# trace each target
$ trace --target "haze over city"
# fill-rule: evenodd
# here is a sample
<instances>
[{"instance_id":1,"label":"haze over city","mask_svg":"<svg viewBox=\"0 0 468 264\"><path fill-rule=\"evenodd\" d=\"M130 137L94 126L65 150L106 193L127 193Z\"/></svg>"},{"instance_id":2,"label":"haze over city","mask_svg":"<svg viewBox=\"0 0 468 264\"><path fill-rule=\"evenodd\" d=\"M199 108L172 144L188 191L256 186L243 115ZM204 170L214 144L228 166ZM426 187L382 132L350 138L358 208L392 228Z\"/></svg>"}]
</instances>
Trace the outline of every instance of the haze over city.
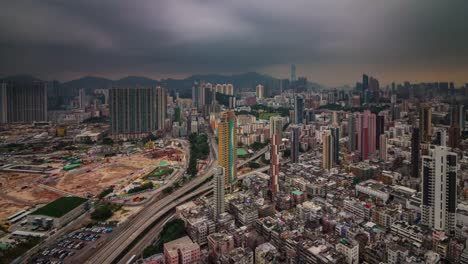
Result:
<instances>
[{"instance_id":1,"label":"haze over city","mask_svg":"<svg viewBox=\"0 0 468 264\"><path fill-rule=\"evenodd\" d=\"M167 78L181 78L200 73L222 73L227 74L254 71L282 78L287 78L290 63L298 65L298 75L325 85L335 86L355 83L356 76L363 72L376 76L384 83L409 81L415 82L452 81L458 84L467 83L468 57L467 35L468 27L465 18L468 2L459 0L448 3L434 0L394 1L350 0L238 1L141 1L137 4L122 0L116 1L24 1L6 0L1 3L3 14L0 18L0 57L0 72L3 76L17 74L30 74L45 80L58 80L65 81L89 75L116 79L131 75L144 76L156 79Z\"/></svg>"},{"instance_id":2,"label":"haze over city","mask_svg":"<svg viewBox=\"0 0 468 264\"><path fill-rule=\"evenodd\" d=\"M383 264L468 264L468 44L468 1L404 0L260 0L252 1L204 0L140 1L106 0L59 1L5 0L0 5L0 264Z\"/></svg>"}]
</instances>

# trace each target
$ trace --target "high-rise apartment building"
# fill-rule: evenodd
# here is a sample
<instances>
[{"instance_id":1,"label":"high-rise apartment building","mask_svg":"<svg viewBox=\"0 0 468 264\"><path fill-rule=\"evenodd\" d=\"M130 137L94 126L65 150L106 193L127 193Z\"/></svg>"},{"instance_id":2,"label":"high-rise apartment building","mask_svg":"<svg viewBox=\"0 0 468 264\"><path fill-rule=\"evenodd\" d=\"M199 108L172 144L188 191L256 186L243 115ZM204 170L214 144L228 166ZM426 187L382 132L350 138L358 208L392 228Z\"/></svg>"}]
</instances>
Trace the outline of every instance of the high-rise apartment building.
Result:
<instances>
[{"instance_id":1,"label":"high-rise apartment building","mask_svg":"<svg viewBox=\"0 0 468 264\"><path fill-rule=\"evenodd\" d=\"M271 147L270 145L271 156L270 171L271 169L270 182L270 190L272 194L274 197L279 190L278 180L279 172L279 146L281 142L281 137L277 134L273 134L271 138Z\"/></svg>"},{"instance_id":2,"label":"high-rise apartment building","mask_svg":"<svg viewBox=\"0 0 468 264\"><path fill-rule=\"evenodd\" d=\"M379 140L379 154L380 160L385 161L387 161L387 136L385 134L381 134Z\"/></svg>"},{"instance_id":3,"label":"high-rise apartment building","mask_svg":"<svg viewBox=\"0 0 468 264\"><path fill-rule=\"evenodd\" d=\"M380 149L380 135L382 135L385 131L385 116L380 114L376 116L376 149Z\"/></svg>"},{"instance_id":4,"label":"high-rise apartment building","mask_svg":"<svg viewBox=\"0 0 468 264\"><path fill-rule=\"evenodd\" d=\"M421 104L419 114L419 122L420 138L421 142L429 143L431 142L432 130L432 109L430 104Z\"/></svg>"},{"instance_id":5,"label":"high-rise apartment building","mask_svg":"<svg viewBox=\"0 0 468 264\"><path fill-rule=\"evenodd\" d=\"M304 100L301 96L297 96L295 97L294 110L294 124L301 124L303 123L304 105Z\"/></svg>"},{"instance_id":6,"label":"high-rise apartment building","mask_svg":"<svg viewBox=\"0 0 468 264\"><path fill-rule=\"evenodd\" d=\"M291 126L291 162L294 163L298 163L299 161L299 151L300 131L300 127L296 125L292 125L294 126Z\"/></svg>"},{"instance_id":7,"label":"high-rise apartment building","mask_svg":"<svg viewBox=\"0 0 468 264\"><path fill-rule=\"evenodd\" d=\"M297 80L296 75L296 66L297 65L293 64L291 66L291 75L290 80L291 82L295 82Z\"/></svg>"},{"instance_id":8,"label":"high-rise apartment building","mask_svg":"<svg viewBox=\"0 0 468 264\"><path fill-rule=\"evenodd\" d=\"M419 128L415 127L412 129L411 146L411 177L416 178L420 177L420 133Z\"/></svg>"},{"instance_id":9,"label":"high-rise apartment building","mask_svg":"<svg viewBox=\"0 0 468 264\"><path fill-rule=\"evenodd\" d=\"M47 86L45 82L37 81L9 81L0 84L0 123L30 123L43 121L47 121Z\"/></svg>"},{"instance_id":10,"label":"high-rise apartment building","mask_svg":"<svg viewBox=\"0 0 468 264\"><path fill-rule=\"evenodd\" d=\"M236 130L237 124L235 112L231 110L221 113L220 119L217 130L218 136L218 165L224 168L225 180L225 185L231 184L234 182L237 176L237 137Z\"/></svg>"},{"instance_id":11,"label":"high-rise apartment building","mask_svg":"<svg viewBox=\"0 0 468 264\"><path fill-rule=\"evenodd\" d=\"M265 90L264 92L264 86L260 84L256 86L256 97L260 99L264 98L265 94L264 95Z\"/></svg>"},{"instance_id":12,"label":"high-rise apartment building","mask_svg":"<svg viewBox=\"0 0 468 264\"><path fill-rule=\"evenodd\" d=\"M348 144L348 151L352 152L357 149L356 148L357 143L356 140L356 119L354 115L352 114L351 114L348 119L348 139L349 137Z\"/></svg>"},{"instance_id":13,"label":"high-rise apartment building","mask_svg":"<svg viewBox=\"0 0 468 264\"><path fill-rule=\"evenodd\" d=\"M322 138L322 165L324 170L331 170L333 166L334 155L333 146L333 137L331 133L331 131L327 131L323 133Z\"/></svg>"},{"instance_id":14,"label":"high-rise apartment building","mask_svg":"<svg viewBox=\"0 0 468 264\"><path fill-rule=\"evenodd\" d=\"M167 99L167 95L165 89L160 87L132 88L124 88L116 87L109 90L110 103L111 133L116 137L141 137L157 130L164 130L165 126Z\"/></svg>"},{"instance_id":15,"label":"high-rise apartment building","mask_svg":"<svg viewBox=\"0 0 468 264\"><path fill-rule=\"evenodd\" d=\"M213 217L215 221L216 222L220 214L224 213L225 211L225 199L224 201L225 194L224 189L225 191L225 171L223 167L219 166L218 166L215 173L213 181L214 181L213 186Z\"/></svg>"},{"instance_id":16,"label":"high-rise apartment building","mask_svg":"<svg viewBox=\"0 0 468 264\"><path fill-rule=\"evenodd\" d=\"M333 144L332 143L333 155L333 163L335 164L339 164L339 160L340 146L339 142L340 138L340 131L339 127L333 127L329 129L332 136L332 140Z\"/></svg>"},{"instance_id":17,"label":"high-rise apartment building","mask_svg":"<svg viewBox=\"0 0 468 264\"><path fill-rule=\"evenodd\" d=\"M376 150L376 115L372 113L368 110L366 110L362 113L358 113L357 118L357 123L358 145L358 149L361 156L361 160L367 160L375 154Z\"/></svg>"},{"instance_id":18,"label":"high-rise apartment building","mask_svg":"<svg viewBox=\"0 0 468 264\"><path fill-rule=\"evenodd\" d=\"M156 95L156 130L163 130L167 127L165 127L165 123L167 111L167 90L161 87L157 87L153 89L155 89Z\"/></svg>"},{"instance_id":19,"label":"high-rise apartment building","mask_svg":"<svg viewBox=\"0 0 468 264\"><path fill-rule=\"evenodd\" d=\"M449 152L449 148L440 146L431 145L429 148L429 155L422 156L422 218L421 223L436 230L444 231L452 235L455 229L456 221L457 193L457 153Z\"/></svg>"},{"instance_id":20,"label":"high-rise apartment building","mask_svg":"<svg viewBox=\"0 0 468 264\"><path fill-rule=\"evenodd\" d=\"M281 136L283 129L283 118L279 116L274 116L270 117L270 137L271 137L276 134L277 135Z\"/></svg>"},{"instance_id":21,"label":"high-rise apartment building","mask_svg":"<svg viewBox=\"0 0 468 264\"><path fill-rule=\"evenodd\" d=\"M460 144L460 138L461 140L460 133L460 128L458 125L458 123L454 123L456 124L451 125L449 129L448 130L448 146L451 148L459 148Z\"/></svg>"}]
</instances>

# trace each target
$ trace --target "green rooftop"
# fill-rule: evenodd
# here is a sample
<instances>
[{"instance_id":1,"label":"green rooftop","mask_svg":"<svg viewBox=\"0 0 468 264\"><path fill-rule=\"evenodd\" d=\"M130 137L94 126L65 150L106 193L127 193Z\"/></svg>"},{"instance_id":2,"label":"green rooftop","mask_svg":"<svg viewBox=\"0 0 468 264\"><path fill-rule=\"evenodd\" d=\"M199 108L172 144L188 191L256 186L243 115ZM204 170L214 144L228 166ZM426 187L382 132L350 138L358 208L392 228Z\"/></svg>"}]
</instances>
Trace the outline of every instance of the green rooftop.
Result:
<instances>
[{"instance_id":1,"label":"green rooftop","mask_svg":"<svg viewBox=\"0 0 468 264\"><path fill-rule=\"evenodd\" d=\"M246 150L242 148L238 148L237 151L237 156L245 156L247 155L247 151Z\"/></svg>"},{"instance_id":2,"label":"green rooftop","mask_svg":"<svg viewBox=\"0 0 468 264\"><path fill-rule=\"evenodd\" d=\"M293 194L297 195L301 195L304 193L298 190L296 190L292 192Z\"/></svg>"},{"instance_id":3,"label":"green rooftop","mask_svg":"<svg viewBox=\"0 0 468 264\"><path fill-rule=\"evenodd\" d=\"M38 209L31 214L34 215L41 215L58 218L61 217L77 207L87 201L88 200L80 197L62 197Z\"/></svg>"}]
</instances>

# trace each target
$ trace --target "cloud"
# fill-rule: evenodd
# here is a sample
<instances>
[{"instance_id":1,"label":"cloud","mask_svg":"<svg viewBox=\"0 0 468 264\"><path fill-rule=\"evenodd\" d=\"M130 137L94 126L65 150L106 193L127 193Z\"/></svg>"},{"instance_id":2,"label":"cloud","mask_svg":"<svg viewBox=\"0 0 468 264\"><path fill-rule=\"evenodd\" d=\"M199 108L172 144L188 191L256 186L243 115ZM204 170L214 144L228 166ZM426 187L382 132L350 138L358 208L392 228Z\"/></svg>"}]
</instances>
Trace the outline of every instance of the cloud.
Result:
<instances>
[{"instance_id":1,"label":"cloud","mask_svg":"<svg viewBox=\"0 0 468 264\"><path fill-rule=\"evenodd\" d=\"M468 1L458 0L448 2L433 0L333 0L255 0L232 1L226 0L179 0L175 1L151 0L127 1L123 0L77 1L41 0L4 0L0 5L3 14L0 18L0 74L29 73L45 78L73 78L88 74L116 77L129 74L139 74L154 77L168 77L210 72L229 73L255 70L286 77L291 63L297 63L299 73L319 82L331 84L353 83L363 71L375 74L384 81L400 80L436 80L440 78L453 78L458 82L464 81L463 71L468 70L468 61L460 58L468 58L468 22L464 19Z\"/></svg>"}]
</instances>

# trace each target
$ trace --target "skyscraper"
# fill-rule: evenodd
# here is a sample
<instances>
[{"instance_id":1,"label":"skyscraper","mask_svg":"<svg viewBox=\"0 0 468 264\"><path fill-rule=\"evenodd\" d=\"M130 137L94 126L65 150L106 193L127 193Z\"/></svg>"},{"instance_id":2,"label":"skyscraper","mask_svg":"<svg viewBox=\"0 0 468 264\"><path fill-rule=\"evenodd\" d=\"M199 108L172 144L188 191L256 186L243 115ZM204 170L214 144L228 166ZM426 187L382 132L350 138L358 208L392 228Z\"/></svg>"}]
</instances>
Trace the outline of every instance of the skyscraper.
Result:
<instances>
[{"instance_id":1,"label":"skyscraper","mask_svg":"<svg viewBox=\"0 0 468 264\"><path fill-rule=\"evenodd\" d=\"M368 160L371 156L375 154L376 150L376 116L368 110L366 110L362 113L357 113L357 123L358 145L358 149L361 156L361 160Z\"/></svg>"},{"instance_id":2,"label":"skyscraper","mask_svg":"<svg viewBox=\"0 0 468 264\"><path fill-rule=\"evenodd\" d=\"M334 155L333 144L333 137L331 133L331 131L325 131L322 136L322 165L324 170L331 170L333 166Z\"/></svg>"},{"instance_id":3,"label":"skyscraper","mask_svg":"<svg viewBox=\"0 0 468 264\"><path fill-rule=\"evenodd\" d=\"M264 98L264 86L260 84L256 86L256 97L260 99Z\"/></svg>"},{"instance_id":4,"label":"skyscraper","mask_svg":"<svg viewBox=\"0 0 468 264\"><path fill-rule=\"evenodd\" d=\"M432 130L432 109L430 104L421 104L420 108L419 117L419 122L420 138L421 142L423 142L427 143L431 142Z\"/></svg>"},{"instance_id":5,"label":"skyscraper","mask_svg":"<svg viewBox=\"0 0 468 264\"><path fill-rule=\"evenodd\" d=\"M138 137L142 137L157 130L164 130L166 114L167 101L167 97L165 89L160 87L134 88L125 88L115 87L109 90L110 102L111 132L115 137L128 137L133 138Z\"/></svg>"},{"instance_id":6,"label":"skyscraper","mask_svg":"<svg viewBox=\"0 0 468 264\"><path fill-rule=\"evenodd\" d=\"M291 66L291 77L290 81L293 82L295 82L297 80L296 75L296 66L297 65L293 64Z\"/></svg>"},{"instance_id":7,"label":"skyscraper","mask_svg":"<svg viewBox=\"0 0 468 264\"><path fill-rule=\"evenodd\" d=\"M192 106L198 108L199 94L199 82L197 81L195 81L192 87Z\"/></svg>"},{"instance_id":8,"label":"skyscraper","mask_svg":"<svg viewBox=\"0 0 468 264\"><path fill-rule=\"evenodd\" d=\"M271 163L270 168L271 172L270 183L270 190L273 197L279 190L278 180L279 172L279 146L281 142L281 139L279 135L275 134L271 137Z\"/></svg>"},{"instance_id":9,"label":"skyscraper","mask_svg":"<svg viewBox=\"0 0 468 264\"><path fill-rule=\"evenodd\" d=\"M422 157L422 218L421 223L436 230L444 231L452 235L455 229L456 219L457 193L457 153L449 152L449 148L440 146L431 145L429 148L429 155Z\"/></svg>"},{"instance_id":10,"label":"skyscraper","mask_svg":"<svg viewBox=\"0 0 468 264\"><path fill-rule=\"evenodd\" d=\"M157 87L155 88L156 94L156 130L164 130L165 128L165 124L167 109L167 90L161 87Z\"/></svg>"},{"instance_id":11,"label":"skyscraper","mask_svg":"<svg viewBox=\"0 0 468 264\"><path fill-rule=\"evenodd\" d=\"M351 114L348 119L348 136L349 140L348 141L348 151L352 152L352 151L356 150L356 119L354 115L352 114Z\"/></svg>"},{"instance_id":12,"label":"skyscraper","mask_svg":"<svg viewBox=\"0 0 468 264\"><path fill-rule=\"evenodd\" d=\"M220 120L218 124L218 154L219 156L218 160L219 166L223 167L225 171L225 185L231 184L234 182L237 176L237 147L236 122L237 124L235 112L231 110L221 113Z\"/></svg>"},{"instance_id":13,"label":"skyscraper","mask_svg":"<svg viewBox=\"0 0 468 264\"><path fill-rule=\"evenodd\" d=\"M449 137L448 140L448 146L451 148L459 148L460 144L460 128L456 122L453 126L452 124L448 130Z\"/></svg>"},{"instance_id":14,"label":"skyscraper","mask_svg":"<svg viewBox=\"0 0 468 264\"><path fill-rule=\"evenodd\" d=\"M304 105L304 100L301 96L297 96L295 97L294 110L294 123L297 124L301 124L303 123Z\"/></svg>"},{"instance_id":15,"label":"skyscraper","mask_svg":"<svg viewBox=\"0 0 468 264\"><path fill-rule=\"evenodd\" d=\"M0 84L0 123L32 123L38 121L47 121L47 86L45 82L37 81L9 81Z\"/></svg>"},{"instance_id":16,"label":"skyscraper","mask_svg":"<svg viewBox=\"0 0 468 264\"><path fill-rule=\"evenodd\" d=\"M340 135L340 131L339 127L333 127L329 129L331 130L330 131L332 138L333 162L335 164L339 164L339 159L340 147L339 143Z\"/></svg>"},{"instance_id":17,"label":"skyscraper","mask_svg":"<svg viewBox=\"0 0 468 264\"><path fill-rule=\"evenodd\" d=\"M299 161L299 149L300 131L300 127L296 125L293 125L291 128L291 162L294 163L298 163Z\"/></svg>"},{"instance_id":18,"label":"skyscraper","mask_svg":"<svg viewBox=\"0 0 468 264\"><path fill-rule=\"evenodd\" d=\"M213 207L213 217L215 221L215 223L219 216L219 215L225 212L225 199L224 201L225 195L224 191L225 189L225 171L223 167L219 166L217 166L215 174L213 180L214 181L213 186L213 194L214 192L213 199L214 202Z\"/></svg>"},{"instance_id":19,"label":"skyscraper","mask_svg":"<svg viewBox=\"0 0 468 264\"><path fill-rule=\"evenodd\" d=\"M379 156L382 161L387 161L387 136L385 134L381 134L379 140Z\"/></svg>"},{"instance_id":20,"label":"skyscraper","mask_svg":"<svg viewBox=\"0 0 468 264\"><path fill-rule=\"evenodd\" d=\"M376 116L376 149L380 149L380 135L384 133L385 131L385 116L379 114L379 115Z\"/></svg>"},{"instance_id":21,"label":"skyscraper","mask_svg":"<svg viewBox=\"0 0 468 264\"><path fill-rule=\"evenodd\" d=\"M365 104L369 103L369 79L368 75L364 74L363 73L362 80L362 85L361 98L361 102L363 102Z\"/></svg>"},{"instance_id":22,"label":"skyscraper","mask_svg":"<svg viewBox=\"0 0 468 264\"><path fill-rule=\"evenodd\" d=\"M420 139L420 135L419 128L415 127L412 129L411 148L411 176L415 178L421 177L420 176Z\"/></svg>"},{"instance_id":23,"label":"skyscraper","mask_svg":"<svg viewBox=\"0 0 468 264\"><path fill-rule=\"evenodd\" d=\"M280 136L280 140L283 129L283 118L279 116L271 116L270 119L270 137L274 136L272 135L276 135Z\"/></svg>"}]
</instances>

